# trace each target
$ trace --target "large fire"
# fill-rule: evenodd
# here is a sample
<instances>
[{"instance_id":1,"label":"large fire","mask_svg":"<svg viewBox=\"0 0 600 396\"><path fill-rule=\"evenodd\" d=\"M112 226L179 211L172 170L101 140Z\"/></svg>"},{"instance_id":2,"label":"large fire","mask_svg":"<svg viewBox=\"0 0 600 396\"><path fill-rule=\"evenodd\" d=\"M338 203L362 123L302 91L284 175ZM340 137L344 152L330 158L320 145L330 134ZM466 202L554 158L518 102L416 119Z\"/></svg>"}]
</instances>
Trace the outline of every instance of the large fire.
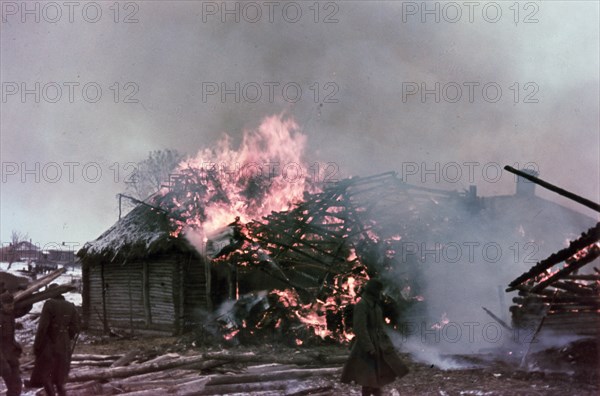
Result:
<instances>
[{"instance_id":1,"label":"large fire","mask_svg":"<svg viewBox=\"0 0 600 396\"><path fill-rule=\"evenodd\" d=\"M365 261L389 260L395 253L390 243L398 243L402 238L398 233L385 240L376 230L373 221L363 218L368 209L350 202L351 194L343 190L351 183L341 184L341 189L327 189L318 183L324 175L315 174L320 168L325 174L329 167L306 164L304 156L306 138L292 119L274 116L264 119L257 129L245 131L238 148L234 148L233 140L226 135L214 149L202 149L197 155L182 162L169 182L169 187L161 190L160 209L168 212L174 226L172 236L185 236L210 263L215 271L227 272L227 298L234 298L238 303L229 314L220 316L223 337L228 341L261 333L294 332L297 340L306 341L301 331L309 330L317 338L346 342L352 338L350 312L359 297L358 292L368 278ZM267 287L269 294L258 298L247 295L254 290L242 290L237 279L239 271L260 271L267 272L266 278L280 282L278 287Z\"/></svg>"},{"instance_id":2,"label":"large fire","mask_svg":"<svg viewBox=\"0 0 600 396\"><path fill-rule=\"evenodd\" d=\"M202 149L195 157L187 159L180 164L170 181L170 187L162 192L171 196L171 201L179 210L181 220L173 236L183 231L190 240L197 246L216 234L237 217L243 223L259 218L271 212L287 210L294 204L301 201L305 192L315 192L319 190L317 183L318 176L309 172L313 169L322 169L308 166L303 158L306 144L306 136L300 132L298 125L291 119L285 119L280 116L272 116L264 119L258 128L245 131L238 149L234 148L231 137L225 135L215 148Z\"/></svg>"}]
</instances>

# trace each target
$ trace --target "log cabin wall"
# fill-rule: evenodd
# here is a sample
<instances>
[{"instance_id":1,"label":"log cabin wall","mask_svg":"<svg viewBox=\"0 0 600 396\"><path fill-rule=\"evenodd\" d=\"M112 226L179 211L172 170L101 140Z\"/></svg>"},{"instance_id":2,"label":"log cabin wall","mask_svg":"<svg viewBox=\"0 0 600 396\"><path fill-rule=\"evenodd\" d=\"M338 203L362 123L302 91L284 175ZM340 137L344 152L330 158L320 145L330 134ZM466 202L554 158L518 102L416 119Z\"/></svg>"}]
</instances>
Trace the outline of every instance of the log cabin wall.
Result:
<instances>
[{"instance_id":1,"label":"log cabin wall","mask_svg":"<svg viewBox=\"0 0 600 396\"><path fill-rule=\"evenodd\" d=\"M186 256L182 256L180 270L183 275L183 288L184 292L183 299L183 313L184 319L181 324L184 330L188 330L196 326L200 311L212 311L212 306L209 295L210 291L210 278L207 279L207 270L209 267L199 256L190 254Z\"/></svg>"},{"instance_id":2,"label":"log cabin wall","mask_svg":"<svg viewBox=\"0 0 600 396\"><path fill-rule=\"evenodd\" d=\"M84 303L84 320L91 331L118 331L134 334L178 334L194 325L194 315L199 309L208 310L209 303L206 293L206 283L205 268L202 261L197 255L175 253L149 257L142 261L108 263L104 262L87 265L84 275L85 292Z\"/></svg>"}]
</instances>

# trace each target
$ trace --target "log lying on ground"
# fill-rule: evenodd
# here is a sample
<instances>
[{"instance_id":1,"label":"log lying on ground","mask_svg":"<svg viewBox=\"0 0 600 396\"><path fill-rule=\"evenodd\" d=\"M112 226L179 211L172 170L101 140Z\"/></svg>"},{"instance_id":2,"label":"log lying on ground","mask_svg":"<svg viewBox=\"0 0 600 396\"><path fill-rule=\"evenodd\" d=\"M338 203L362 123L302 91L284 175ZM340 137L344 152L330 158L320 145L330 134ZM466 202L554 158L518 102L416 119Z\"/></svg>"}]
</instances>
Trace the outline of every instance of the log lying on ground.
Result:
<instances>
[{"instance_id":1,"label":"log lying on ground","mask_svg":"<svg viewBox=\"0 0 600 396\"><path fill-rule=\"evenodd\" d=\"M311 387L307 387L303 389L296 391L292 393L287 393L287 396L295 396L314 395L321 394L330 395L333 388L332 386L313 386Z\"/></svg>"},{"instance_id":2,"label":"log lying on ground","mask_svg":"<svg viewBox=\"0 0 600 396\"><path fill-rule=\"evenodd\" d=\"M204 389L196 394L201 395L223 395L232 393L245 394L252 392L258 392L262 395L270 391L275 391L271 394L285 394L282 391L298 385L297 383L283 380L277 381L261 382L251 383L229 384L211 386L207 385Z\"/></svg>"},{"instance_id":3,"label":"log lying on ground","mask_svg":"<svg viewBox=\"0 0 600 396\"><path fill-rule=\"evenodd\" d=\"M111 361L93 360L76 360L71 362L71 367L88 367L92 366L97 367L108 367L110 366L112 362Z\"/></svg>"},{"instance_id":4,"label":"log lying on ground","mask_svg":"<svg viewBox=\"0 0 600 396\"><path fill-rule=\"evenodd\" d=\"M122 355L109 355L89 354L74 354L70 357L72 361L80 360L84 360L89 361L87 360L106 361L111 361L119 359Z\"/></svg>"},{"instance_id":5,"label":"log lying on ground","mask_svg":"<svg viewBox=\"0 0 600 396\"><path fill-rule=\"evenodd\" d=\"M65 387L66 393L70 396L80 396L99 395L110 394L105 384L102 384L96 381L88 381L83 383L71 384L66 384ZM35 394L38 395L38 394L44 396L46 395L44 391L42 389Z\"/></svg>"},{"instance_id":6,"label":"log lying on ground","mask_svg":"<svg viewBox=\"0 0 600 396\"><path fill-rule=\"evenodd\" d=\"M137 382L149 382L155 380L162 380L174 378L182 378L191 375L196 375L199 373L195 370L176 368L156 372L152 372L144 374L135 375L113 381L110 383L117 384Z\"/></svg>"},{"instance_id":7,"label":"log lying on ground","mask_svg":"<svg viewBox=\"0 0 600 396\"><path fill-rule=\"evenodd\" d=\"M148 389L152 389L176 386L185 382L199 379L199 376L197 372L195 372L191 375L168 379L162 379L147 381L128 381L110 382L110 386L118 390L123 393L126 392L131 392L143 390Z\"/></svg>"},{"instance_id":8,"label":"log lying on ground","mask_svg":"<svg viewBox=\"0 0 600 396\"><path fill-rule=\"evenodd\" d=\"M96 369L71 372L69 376L69 382L78 382L92 380L109 380L113 378L121 378L141 374L169 369L177 367L184 367L193 365L199 369L201 369L206 365L214 366L214 361L210 361L200 354L195 356L191 356L175 358L164 361L151 363L134 364L126 367L117 367L105 369Z\"/></svg>"},{"instance_id":9,"label":"log lying on ground","mask_svg":"<svg viewBox=\"0 0 600 396\"><path fill-rule=\"evenodd\" d=\"M245 374L257 374L266 372L281 371L289 369L295 369L299 366L291 365L286 365L275 363L269 363L267 364L262 364L253 366L249 366L245 367Z\"/></svg>"},{"instance_id":10,"label":"log lying on ground","mask_svg":"<svg viewBox=\"0 0 600 396\"><path fill-rule=\"evenodd\" d=\"M138 354L137 351L133 350L134 351L130 351L116 360L111 366L112 367L119 367L128 365L130 363L136 359Z\"/></svg>"},{"instance_id":11,"label":"log lying on ground","mask_svg":"<svg viewBox=\"0 0 600 396\"><path fill-rule=\"evenodd\" d=\"M230 360L238 362L274 363L303 365L320 364L336 364L345 363L348 358L348 355L337 355L329 356L318 354L294 356L288 357L284 356L258 355L251 353L234 353L234 354L226 352L210 352L203 354L204 358L218 360L222 359L226 360Z\"/></svg>"},{"instance_id":12,"label":"log lying on ground","mask_svg":"<svg viewBox=\"0 0 600 396\"><path fill-rule=\"evenodd\" d=\"M161 372L160 378L156 378L136 379L126 378L119 380L110 382L110 387L121 393L134 392L149 390L166 389L170 388L174 391L174 388L191 381L196 381L202 379L202 384L208 381L208 377L201 377L197 371L188 370L188 371L173 369Z\"/></svg>"},{"instance_id":13,"label":"log lying on ground","mask_svg":"<svg viewBox=\"0 0 600 396\"><path fill-rule=\"evenodd\" d=\"M210 376L207 386L230 384L238 384L245 383L262 382L280 380L295 380L318 376L322 376L337 375L341 373L341 367L334 367L332 368L302 369L293 369L255 374L218 375Z\"/></svg>"},{"instance_id":14,"label":"log lying on ground","mask_svg":"<svg viewBox=\"0 0 600 396\"><path fill-rule=\"evenodd\" d=\"M132 396L144 396L167 395L195 395L202 394L201 392L205 387L205 385L208 379L206 378L201 378L174 385L165 387L160 387L147 390L136 391L127 393L121 393L121 395Z\"/></svg>"}]
</instances>

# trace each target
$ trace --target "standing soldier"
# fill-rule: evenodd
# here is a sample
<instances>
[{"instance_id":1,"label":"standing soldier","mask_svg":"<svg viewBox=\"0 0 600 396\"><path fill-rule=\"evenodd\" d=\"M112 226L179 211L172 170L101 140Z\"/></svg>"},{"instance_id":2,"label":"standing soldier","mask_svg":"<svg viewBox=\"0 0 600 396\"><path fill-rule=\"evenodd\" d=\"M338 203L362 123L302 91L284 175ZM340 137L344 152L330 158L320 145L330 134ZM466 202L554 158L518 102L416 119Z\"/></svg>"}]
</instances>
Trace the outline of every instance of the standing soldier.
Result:
<instances>
[{"instance_id":1,"label":"standing soldier","mask_svg":"<svg viewBox=\"0 0 600 396\"><path fill-rule=\"evenodd\" d=\"M341 380L345 384L353 381L362 386L362 396L370 395L381 396L381 387L394 381L395 377L402 377L408 373L408 368L399 358L390 339L384 331L384 324L381 306L383 284L378 279L371 279L366 284L361 295L361 299L355 306L353 316L353 330L355 334L355 339L348 360L343 368Z\"/></svg>"},{"instance_id":2,"label":"standing soldier","mask_svg":"<svg viewBox=\"0 0 600 396\"><path fill-rule=\"evenodd\" d=\"M39 381L35 377L39 376L39 380L43 385L47 395L52 396L56 395L54 386L59 396L67 395L64 387L69 373L72 348L72 343L80 329L79 316L74 305L66 301L61 294L46 301L43 307L34 343L34 353L36 357L35 365L32 375L32 385Z\"/></svg>"},{"instance_id":3,"label":"standing soldier","mask_svg":"<svg viewBox=\"0 0 600 396\"><path fill-rule=\"evenodd\" d=\"M21 312L15 311L14 298L10 292L6 291L0 295L0 302L1 306L0 311L0 372L7 388L6 396L17 396L21 394L22 384L20 375L19 358L23 349L15 339L15 318L22 316L29 311Z\"/></svg>"}]
</instances>

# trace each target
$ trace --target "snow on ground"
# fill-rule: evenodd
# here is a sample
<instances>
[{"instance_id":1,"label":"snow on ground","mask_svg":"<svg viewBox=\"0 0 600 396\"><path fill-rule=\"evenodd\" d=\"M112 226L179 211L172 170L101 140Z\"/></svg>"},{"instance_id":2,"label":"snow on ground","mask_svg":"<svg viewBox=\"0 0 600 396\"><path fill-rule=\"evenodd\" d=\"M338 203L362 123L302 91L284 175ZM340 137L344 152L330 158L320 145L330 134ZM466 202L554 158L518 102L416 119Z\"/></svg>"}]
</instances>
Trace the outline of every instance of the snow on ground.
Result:
<instances>
[{"instance_id":1,"label":"snow on ground","mask_svg":"<svg viewBox=\"0 0 600 396\"><path fill-rule=\"evenodd\" d=\"M60 285L65 284L73 284L78 285L81 280L81 268L68 266L66 272L62 274L51 283L56 283ZM8 272L14 275L29 278L26 273L22 272L27 269L27 262L14 262L9 270L7 262L0 262L0 271ZM80 307L82 303L81 292L71 292L64 294L65 299ZM30 313L40 313L43 306L43 302L35 303Z\"/></svg>"},{"instance_id":2,"label":"snow on ground","mask_svg":"<svg viewBox=\"0 0 600 396\"><path fill-rule=\"evenodd\" d=\"M33 305L31 311L22 317L18 318L16 322L21 324L24 328L16 330L16 335L17 341L21 343L24 347L32 344L34 339L40 314L44 304L44 300ZM81 280L81 268L67 267L67 271L54 280L53 283L62 284L70 284L79 285ZM20 271L27 269L27 263L23 262L14 262L9 270L7 262L0 262L0 271L8 272L14 275L29 278L26 274ZM80 307L82 303L82 297L80 291L64 293L65 299Z\"/></svg>"}]
</instances>

